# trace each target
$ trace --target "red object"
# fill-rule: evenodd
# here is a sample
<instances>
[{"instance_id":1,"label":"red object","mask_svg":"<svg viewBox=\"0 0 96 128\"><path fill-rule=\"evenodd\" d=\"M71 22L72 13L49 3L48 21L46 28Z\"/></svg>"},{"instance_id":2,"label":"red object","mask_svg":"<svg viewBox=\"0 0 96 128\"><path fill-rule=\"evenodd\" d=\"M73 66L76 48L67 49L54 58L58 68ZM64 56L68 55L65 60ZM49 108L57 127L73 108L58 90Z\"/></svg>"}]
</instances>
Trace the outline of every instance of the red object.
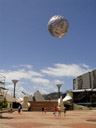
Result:
<instances>
[{"instance_id":1,"label":"red object","mask_svg":"<svg viewBox=\"0 0 96 128\"><path fill-rule=\"evenodd\" d=\"M54 111L55 112L57 112L57 108L55 106Z\"/></svg>"}]
</instances>

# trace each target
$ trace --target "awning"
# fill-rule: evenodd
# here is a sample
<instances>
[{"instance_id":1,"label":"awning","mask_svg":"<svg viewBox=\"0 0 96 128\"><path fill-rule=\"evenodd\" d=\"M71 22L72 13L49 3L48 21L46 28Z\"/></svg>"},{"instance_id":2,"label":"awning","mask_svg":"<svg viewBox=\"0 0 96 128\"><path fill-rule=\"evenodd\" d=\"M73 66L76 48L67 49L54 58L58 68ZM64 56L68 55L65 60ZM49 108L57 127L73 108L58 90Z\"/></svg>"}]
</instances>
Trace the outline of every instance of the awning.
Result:
<instances>
[{"instance_id":1,"label":"awning","mask_svg":"<svg viewBox=\"0 0 96 128\"><path fill-rule=\"evenodd\" d=\"M66 101L72 100L72 98L69 93L67 93L63 100L63 102Z\"/></svg>"}]
</instances>

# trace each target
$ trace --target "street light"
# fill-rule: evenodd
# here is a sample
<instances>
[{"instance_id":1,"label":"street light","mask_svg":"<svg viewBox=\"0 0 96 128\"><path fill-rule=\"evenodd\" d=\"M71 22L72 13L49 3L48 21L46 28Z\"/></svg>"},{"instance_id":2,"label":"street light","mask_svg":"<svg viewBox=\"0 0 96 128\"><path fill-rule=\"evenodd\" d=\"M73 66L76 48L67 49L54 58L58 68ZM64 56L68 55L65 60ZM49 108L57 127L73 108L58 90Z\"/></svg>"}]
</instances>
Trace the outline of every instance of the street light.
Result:
<instances>
[{"instance_id":1,"label":"street light","mask_svg":"<svg viewBox=\"0 0 96 128\"><path fill-rule=\"evenodd\" d=\"M58 98L60 98L60 86L61 88L62 84L56 84L56 85L58 89Z\"/></svg>"},{"instance_id":2,"label":"street light","mask_svg":"<svg viewBox=\"0 0 96 128\"><path fill-rule=\"evenodd\" d=\"M13 96L15 99L15 92L16 82L17 84L18 80L12 80L12 81L14 85L14 91Z\"/></svg>"}]
</instances>

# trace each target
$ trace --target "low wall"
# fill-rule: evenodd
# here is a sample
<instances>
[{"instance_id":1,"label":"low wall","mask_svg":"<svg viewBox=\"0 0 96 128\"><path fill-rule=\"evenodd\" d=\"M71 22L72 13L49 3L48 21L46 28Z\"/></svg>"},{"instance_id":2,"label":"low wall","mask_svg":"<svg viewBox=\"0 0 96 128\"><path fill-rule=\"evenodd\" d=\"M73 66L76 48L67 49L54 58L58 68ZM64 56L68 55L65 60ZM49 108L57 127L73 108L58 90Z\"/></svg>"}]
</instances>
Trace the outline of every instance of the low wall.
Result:
<instances>
[{"instance_id":1,"label":"low wall","mask_svg":"<svg viewBox=\"0 0 96 128\"><path fill-rule=\"evenodd\" d=\"M40 102L36 101L32 101L30 102L31 108L30 106L30 111L41 111L43 106L45 109L46 107L46 111L50 111L49 112L53 110L53 108L58 106L58 102L46 101L38 101Z\"/></svg>"}]
</instances>

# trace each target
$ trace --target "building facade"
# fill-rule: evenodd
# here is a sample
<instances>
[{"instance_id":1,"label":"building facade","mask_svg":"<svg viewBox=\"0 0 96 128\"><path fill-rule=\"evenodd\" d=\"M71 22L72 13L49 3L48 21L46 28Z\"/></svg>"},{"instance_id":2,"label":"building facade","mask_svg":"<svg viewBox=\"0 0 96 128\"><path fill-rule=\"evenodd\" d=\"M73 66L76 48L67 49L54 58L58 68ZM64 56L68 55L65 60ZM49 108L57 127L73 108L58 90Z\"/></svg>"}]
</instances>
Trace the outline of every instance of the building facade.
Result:
<instances>
[{"instance_id":1,"label":"building facade","mask_svg":"<svg viewBox=\"0 0 96 128\"><path fill-rule=\"evenodd\" d=\"M81 105L85 105L93 107L96 107L96 69L92 71L79 76L75 79L73 79L73 92L72 90L73 94L73 102Z\"/></svg>"}]
</instances>

